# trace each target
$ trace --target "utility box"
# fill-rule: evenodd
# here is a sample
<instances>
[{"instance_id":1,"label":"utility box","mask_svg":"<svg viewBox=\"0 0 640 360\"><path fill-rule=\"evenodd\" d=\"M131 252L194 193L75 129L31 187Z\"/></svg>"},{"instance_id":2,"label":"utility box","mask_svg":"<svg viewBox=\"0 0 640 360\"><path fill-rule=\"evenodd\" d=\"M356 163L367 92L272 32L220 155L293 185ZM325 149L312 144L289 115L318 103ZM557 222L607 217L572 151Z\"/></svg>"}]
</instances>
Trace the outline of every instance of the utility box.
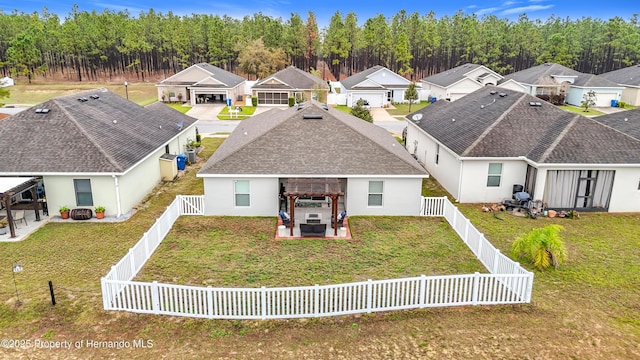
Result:
<instances>
[{"instance_id":1,"label":"utility box","mask_svg":"<svg viewBox=\"0 0 640 360\"><path fill-rule=\"evenodd\" d=\"M164 181L173 181L177 176L178 172L177 161L176 163L177 156L172 154L164 153L160 158L160 169L161 179Z\"/></svg>"}]
</instances>

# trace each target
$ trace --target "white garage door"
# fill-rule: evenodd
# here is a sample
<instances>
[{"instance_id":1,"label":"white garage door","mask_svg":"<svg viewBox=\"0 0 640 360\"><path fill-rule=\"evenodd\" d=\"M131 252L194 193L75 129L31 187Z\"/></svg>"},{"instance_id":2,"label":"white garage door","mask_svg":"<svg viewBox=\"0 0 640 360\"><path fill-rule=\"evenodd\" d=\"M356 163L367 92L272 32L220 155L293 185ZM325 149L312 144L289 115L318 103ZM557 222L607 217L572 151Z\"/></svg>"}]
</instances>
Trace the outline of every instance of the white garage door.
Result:
<instances>
[{"instance_id":1,"label":"white garage door","mask_svg":"<svg viewBox=\"0 0 640 360\"><path fill-rule=\"evenodd\" d=\"M352 93L351 97L350 98L352 103L348 105L351 107L356 104L357 101L362 98L364 100L368 100L369 103L371 107L382 107L383 105L383 95L379 93L378 94L370 93Z\"/></svg>"},{"instance_id":2,"label":"white garage door","mask_svg":"<svg viewBox=\"0 0 640 360\"><path fill-rule=\"evenodd\" d=\"M618 98L617 94L615 93L596 93L596 107L610 107L611 105L611 100L617 100Z\"/></svg>"}]
</instances>

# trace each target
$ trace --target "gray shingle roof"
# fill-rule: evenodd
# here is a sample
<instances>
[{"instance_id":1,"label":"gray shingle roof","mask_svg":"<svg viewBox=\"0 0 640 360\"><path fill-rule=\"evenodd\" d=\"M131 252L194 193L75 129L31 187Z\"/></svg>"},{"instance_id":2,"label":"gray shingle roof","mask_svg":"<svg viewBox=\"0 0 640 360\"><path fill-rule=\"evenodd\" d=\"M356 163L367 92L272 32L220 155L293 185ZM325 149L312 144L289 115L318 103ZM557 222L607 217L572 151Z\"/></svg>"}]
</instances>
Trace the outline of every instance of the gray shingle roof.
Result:
<instances>
[{"instance_id":1,"label":"gray shingle roof","mask_svg":"<svg viewBox=\"0 0 640 360\"><path fill-rule=\"evenodd\" d=\"M319 78L307 72L301 70L293 66L288 66L288 67L256 83L252 88L255 89L266 88L271 89L275 88L282 89L292 89L311 90L316 88L328 90L328 86L326 82ZM285 84L276 85L267 83L273 79L276 79Z\"/></svg>"},{"instance_id":2,"label":"gray shingle roof","mask_svg":"<svg viewBox=\"0 0 640 360\"><path fill-rule=\"evenodd\" d=\"M191 66L192 67L198 67L204 70L210 74L209 76L225 84L229 88L233 88L246 80L246 79L230 72L208 63L199 63ZM195 84L197 81L192 82L194 83L186 82L172 82L169 77L158 84L171 85L186 85ZM186 69L181 71L182 72L188 69ZM202 79L197 80L201 81Z\"/></svg>"},{"instance_id":3,"label":"gray shingle roof","mask_svg":"<svg viewBox=\"0 0 640 360\"><path fill-rule=\"evenodd\" d=\"M341 84L347 89L351 89L358 84L366 80L368 76L384 68L382 65L377 65L372 67L351 76L341 80Z\"/></svg>"},{"instance_id":4,"label":"gray shingle roof","mask_svg":"<svg viewBox=\"0 0 640 360\"><path fill-rule=\"evenodd\" d=\"M640 140L640 107L632 110L618 112L606 115L595 117L593 119L603 124L622 132L639 140Z\"/></svg>"},{"instance_id":5,"label":"gray shingle roof","mask_svg":"<svg viewBox=\"0 0 640 360\"><path fill-rule=\"evenodd\" d=\"M160 103L155 103L146 107L142 107L104 89L95 89L52 99L8 118L0 122L0 151L3 155L3 160L0 164L0 173L30 173L35 174L71 172L76 173L122 173L195 123L196 119L189 117ZM36 109L50 109L46 114L36 113ZM86 102L80 102L78 98L87 98ZM178 125L181 121L183 125L181 131ZM90 98L97 94L97 99Z\"/></svg>"},{"instance_id":6,"label":"gray shingle roof","mask_svg":"<svg viewBox=\"0 0 640 360\"><path fill-rule=\"evenodd\" d=\"M474 69L479 67L481 65L468 63L456 67L422 79L421 81L426 82L432 83L438 85L442 87L447 87L454 84L459 81L465 78L464 74L465 74Z\"/></svg>"},{"instance_id":7,"label":"gray shingle roof","mask_svg":"<svg viewBox=\"0 0 640 360\"><path fill-rule=\"evenodd\" d=\"M506 75L500 84L510 79L517 81L523 84L538 85L550 85L553 76L574 76L575 78L573 85L583 87L618 87L618 85L602 77L596 75L583 73L577 71L555 63L546 63Z\"/></svg>"},{"instance_id":8,"label":"gray shingle roof","mask_svg":"<svg viewBox=\"0 0 640 360\"><path fill-rule=\"evenodd\" d=\"M639 64L601 74L599 76L609 80L617 84L624 85L640 87L640 64Z\"/></svg>"},{"instance_id":9,"label":"gray shingle roof","mask_svg":"<svg viewBox=\"0 0 640 360\"><path fill-rule=\"evenodd\" d=\"M377 126L332 108L326 110L317 103L308 102L300 111L295 107L284 110L274 109L243 121L239 125L202 168L199 174L254 174L330 176L337 175L408 175L427 176L426 172L396 140L385 130ZM321 115L323 119L304 119L305 115Z\"/></svg>"},{"instance_id":10,"label":"gray shingle roof","mask_svg":"<svg viewBox=\"0 0 640 360\"><path fill-rule=\"evenodd\" d=\"M640 141L607 126L578 114L569 113L530 95L515 91L489 86L474 92L455 102L439 101L416 112L424 115L417 125L459 156L470 157L524 157L540 163L640 163ZM538 102L542 106L531 106L529 102ZM503 93L507 95L502 97L498 94ZM407 118L412 119L412 113ZM492 90L497 93L492 95Z\"/></svg>"}]
</instances>

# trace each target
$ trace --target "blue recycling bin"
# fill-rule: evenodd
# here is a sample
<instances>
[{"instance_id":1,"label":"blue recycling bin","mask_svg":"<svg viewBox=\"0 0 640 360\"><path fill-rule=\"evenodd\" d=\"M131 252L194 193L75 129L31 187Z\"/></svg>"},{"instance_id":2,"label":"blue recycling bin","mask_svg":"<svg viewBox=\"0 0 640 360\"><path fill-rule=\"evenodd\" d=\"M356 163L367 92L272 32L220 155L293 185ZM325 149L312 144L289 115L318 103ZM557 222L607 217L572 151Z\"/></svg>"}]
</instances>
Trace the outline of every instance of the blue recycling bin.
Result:
<instances>
[{"instance_id":1,"label":"blue recycling bin","mask_svg":"<svg viewBox=\"0 0 640 360\"><path fill-rule=\"evenodd\" d=\"M618 105L618 100L612 99L611 102L611 107L617 107Z\"/></svg>"},{"instance_id":2,"label":"blue recycling bin","mask_svg":"<svg viewBox=\"0 0 640 360\"><path fill-rule=\"evenodd\" d=\"M232 100L231 98L227 98L226 101L227 106L231 106L232 104Z\"/></svg>"},{"instance_id":3,"label":"blue recycling bin","mask_svg":"<svg viewBox=\"0 0 640 360\"><path fill-rule=\"evenodd\" d=\"M435 103L437 100L437 98L436 97L432 97L431 99L431 103Z\"/></svg>"},{"instance_id":4,"label":"blue recycling bin","mask_svg":"<svg viewBox=\"0 0 640 360\"><path fill-rule=\"evenodd\" d=\"M179 154L177 157L177 164L178 170L185 170L186 159L186 155L182 154Z\"/></svg>"}]
</instances>

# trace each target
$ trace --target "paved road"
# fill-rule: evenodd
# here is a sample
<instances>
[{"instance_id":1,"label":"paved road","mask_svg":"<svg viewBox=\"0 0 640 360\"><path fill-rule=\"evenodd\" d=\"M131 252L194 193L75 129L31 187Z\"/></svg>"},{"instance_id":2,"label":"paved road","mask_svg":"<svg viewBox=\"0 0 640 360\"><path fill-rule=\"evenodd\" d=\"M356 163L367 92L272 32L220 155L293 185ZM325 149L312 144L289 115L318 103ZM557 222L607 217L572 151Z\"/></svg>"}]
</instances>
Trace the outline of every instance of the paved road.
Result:
<instances>
[{"instance_id":1,"label":"paved road","mask_svg":"<svg viewBox=\"0 0 640 360\"><path fill-rule=\"evenodd\" d=\"M188 112L187 115L200 119L197 125L199 131L203 136L212 135L215 133L231 133L236 127L240 121L236 120L218 120L216 117L223 105L198 105ZM384 128L395 136L401 136L403 130L406 126L406 121L402 118L391 117L385 109L372 109L372 114L374 118L374 124ZM266 107L257 107L256 114L273 109Z\"/></svg>"}]
</instances>

